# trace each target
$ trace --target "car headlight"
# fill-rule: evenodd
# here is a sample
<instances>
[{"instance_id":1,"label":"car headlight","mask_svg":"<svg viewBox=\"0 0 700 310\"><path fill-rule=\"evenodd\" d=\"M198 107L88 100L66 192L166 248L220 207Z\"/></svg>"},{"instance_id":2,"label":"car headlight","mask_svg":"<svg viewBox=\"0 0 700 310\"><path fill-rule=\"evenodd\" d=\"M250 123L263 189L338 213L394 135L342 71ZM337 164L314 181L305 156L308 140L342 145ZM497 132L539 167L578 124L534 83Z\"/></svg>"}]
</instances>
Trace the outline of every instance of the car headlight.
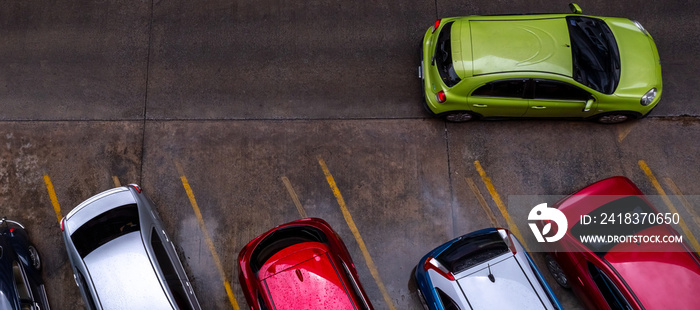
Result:
<instances>
[{"instance_id":1,"label":"car headlight","mask_svg":"<svg viewBox=\"0 0 700 310\"><path fill-rule=\"evenodd\" d=\"M657 94L657 89L655 88L653 88L643 95L640 101L641 105L646 106L647 106L652 103L655 98Z\"/></svg>"},{"instance_id":2,"label":"car headlight","mask_svg":"<svg viewBox=\"0 0 700 310\"><path fill-rule=\"evenodd\" d=\"M632 21L640 30L641 31L646 35L649 36L649 34L645 28L637 21L636 20L632 20Z\"/></svg>"}]
</instances>

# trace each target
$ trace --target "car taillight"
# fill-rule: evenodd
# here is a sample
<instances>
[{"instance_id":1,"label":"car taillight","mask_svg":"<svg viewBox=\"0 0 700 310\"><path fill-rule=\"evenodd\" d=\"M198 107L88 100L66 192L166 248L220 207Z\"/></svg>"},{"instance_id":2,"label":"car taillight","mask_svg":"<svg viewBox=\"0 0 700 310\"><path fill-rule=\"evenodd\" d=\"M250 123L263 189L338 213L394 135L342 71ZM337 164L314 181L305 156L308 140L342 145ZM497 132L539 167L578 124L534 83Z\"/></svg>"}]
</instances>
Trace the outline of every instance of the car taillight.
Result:
<instances>
[{"instance_id":1,"label":"car taillight","mask_svg":"<svg viewBox=\"0 0 700 310\"><path fill-rule=\"evenodd\" d=\"M509 232L505 229L498 229L498 231L504 241L508 246L512 253L515 254L517 253L517 250L513 241L511 237Z\"/></svg>"},{"instance_id":2,"label":"car taillight","mask_svg":"<svg viewBox=\"0 0 700 310\"><path fill-rule=\"evenodd\" d=\"M135 184L132 183L132 184L127 185L130 186L134 188L137 192L137 193L141 193L141 189L139 185Z\"/></svg>"},{"instance_id":3,"label":"car taillight","mask_svg":"<svg viewBox=\"0 0 700 310\"><path fill-rule=\"evenodd\" d=\"M439 103L444 103L446 100L446 93L445 95L444 91L440 91L436 94L436 98Z\"/></svg>"},{"instance_id":4,"label":"car taillight","mask_svg":"<svg viewBox=\"0 0 700 310\"><path fill-rule=\"evenodd\" d=\"M424 263L424 271L429 271L427 270L431 269L437 272L437 273L451 281L455 280L453 275L433 257L428 257Z\"/></svg>"},{"instance_id":5,"label":"car taillight","mask_svg":"<svg viewBox=\"0 0 700 310\"><path fill-rule=\"evenodd\" d=\"M65 218L62 218L60 221L60 227L61 231L64 231L64 226Z\"/></svg>"},{"instance_id":6,"label":"car taillight","mask_svg":"<svg viewBox=\"0 0 700 310\"><path fill-rule=\"evenodd\" d=\"M440 24L441 20L442 19L437 19L434 24L432 31L433 34L438 28Z\"/></svg>"}]
</instances>

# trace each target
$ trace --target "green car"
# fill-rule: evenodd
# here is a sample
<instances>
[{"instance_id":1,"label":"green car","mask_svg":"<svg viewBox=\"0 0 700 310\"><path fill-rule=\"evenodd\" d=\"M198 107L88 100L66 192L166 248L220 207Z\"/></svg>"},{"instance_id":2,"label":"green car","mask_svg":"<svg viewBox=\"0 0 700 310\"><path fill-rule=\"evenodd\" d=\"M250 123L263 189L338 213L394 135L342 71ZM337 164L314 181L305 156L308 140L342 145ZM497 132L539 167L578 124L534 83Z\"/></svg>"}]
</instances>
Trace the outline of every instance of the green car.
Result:
<instances>
[{"instance_id":1,"label":"green car","mask_svg":"<svg viewBox=\"0 0 700 310\"><path fill-rule=\"evenodd\" d=\"M465 122L476 118L501 117L554 117L591 119L603 123L620 123L632 118L640 118L648 114L658 103L662 91L661 68L657 48L651 36L638 22L623 18L583 16L577 4L570 4L573 14L510 15L453 17L437 20L423 37L419 77L423 80L425 103L429 112L451 122Z\"/></svg>"}]
</instances>

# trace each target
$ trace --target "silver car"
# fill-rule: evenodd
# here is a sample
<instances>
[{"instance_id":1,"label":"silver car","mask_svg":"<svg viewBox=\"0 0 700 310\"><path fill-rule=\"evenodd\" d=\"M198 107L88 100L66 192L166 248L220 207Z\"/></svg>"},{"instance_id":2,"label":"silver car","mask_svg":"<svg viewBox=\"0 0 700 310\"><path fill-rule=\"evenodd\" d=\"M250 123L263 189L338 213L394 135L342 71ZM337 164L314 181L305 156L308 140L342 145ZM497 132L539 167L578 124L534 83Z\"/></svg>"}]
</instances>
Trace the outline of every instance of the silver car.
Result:
<instances>
[{"instance_id":1,"label":"silver car","mask_svg":"<svg viewBox=\"0 0 700 310\"><path fill-rule=\"evenodd\" d=\"M454 239L431 251L422 258L414 273L418 295L425 309L435 310L476 309L545 309L550 310L563 309L529 255L516 237L506 229L498 228L486 228Z\"/></svg>"},{"instance_id":2,"label":"silver car","mask_svg":"<svg viewBox=\"0 0 700 310\"><path fill-rule=\"evenodd\" d=\"M201 309L190 283L179 259L173 244L166 234L152 202L142 192L138 185L132 184L124 187L115 188L98 194L75 207L60 223L69 259L72 265L75 279L87 309Z\"/></svg>"}]
</instances>

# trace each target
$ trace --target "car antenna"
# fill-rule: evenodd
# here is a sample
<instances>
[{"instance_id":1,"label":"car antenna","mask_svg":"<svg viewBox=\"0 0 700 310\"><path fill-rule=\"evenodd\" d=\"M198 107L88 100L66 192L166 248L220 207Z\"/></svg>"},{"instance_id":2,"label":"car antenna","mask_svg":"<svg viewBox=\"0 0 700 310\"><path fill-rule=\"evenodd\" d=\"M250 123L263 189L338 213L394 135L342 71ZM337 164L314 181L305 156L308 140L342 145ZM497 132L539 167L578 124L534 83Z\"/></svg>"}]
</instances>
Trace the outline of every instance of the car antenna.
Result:
<instances>
[{"instance_id":1,"label":"car antenna","mask_svg":"<svg viewBox=\"0 0 700 310\"><path fill-rule=\"evenodd\" d=\"M489 280L493 283L495 283L495 278L491 271L490 266L490 264L486 265L488 266L489 272L488 276Z\"/></svg>"}]
</instances>

